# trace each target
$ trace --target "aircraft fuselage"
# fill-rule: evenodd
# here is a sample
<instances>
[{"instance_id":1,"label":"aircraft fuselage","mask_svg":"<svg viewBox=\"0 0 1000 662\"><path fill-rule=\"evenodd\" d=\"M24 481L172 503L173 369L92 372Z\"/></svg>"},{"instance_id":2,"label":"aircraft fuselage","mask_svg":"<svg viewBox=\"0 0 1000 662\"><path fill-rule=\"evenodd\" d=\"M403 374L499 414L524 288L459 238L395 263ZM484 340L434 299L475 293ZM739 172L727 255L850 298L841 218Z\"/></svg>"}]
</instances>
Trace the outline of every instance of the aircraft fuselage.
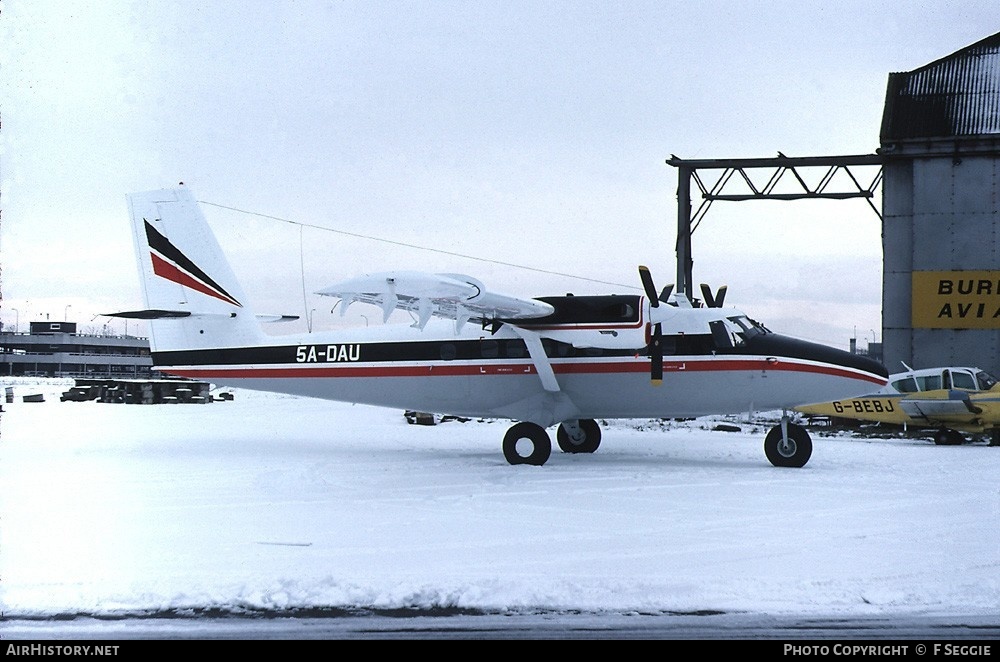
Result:
<instances>
[{"instance_id":1,"label":"aircraft fuselage","mask_svg":"<svg viewBox=\"0 0 1000 662\"><path fill-rule=\"evenodd\" d=\"M448 323L436 323L420 331L406 327L316 333L284 338L272 345L158 352L153 355L157 370L230 386L460 416L491 416L530 421L545 426L570 418L692 417L783 408L791 402L820 401L855 395L864 386L879 387L866 361L842 351L831 357L829 348L771 334L735 347L716 347L710 334L665 336L665 344L672 352L663 357L663 385L652 385L644 325L551 325L538 332L558 385L558 394L546 390L524 340L504 325L495 333L470 326L457 334ZM607 336L612 347L576 346L570 341L575 334L588 341ZM552 397L563 401L553 409Z\"/></svg>"}]
</instances>

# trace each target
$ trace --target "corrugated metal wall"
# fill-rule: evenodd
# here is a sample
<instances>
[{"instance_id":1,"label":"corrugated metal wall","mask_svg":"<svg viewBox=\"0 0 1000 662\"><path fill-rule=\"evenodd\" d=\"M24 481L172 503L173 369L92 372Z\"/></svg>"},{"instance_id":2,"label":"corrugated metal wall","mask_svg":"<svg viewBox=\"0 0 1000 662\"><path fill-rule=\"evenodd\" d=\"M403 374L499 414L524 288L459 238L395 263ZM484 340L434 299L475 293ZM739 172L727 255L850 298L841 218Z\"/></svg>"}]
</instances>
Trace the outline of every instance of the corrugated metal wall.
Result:
<instances>
[{"instance_id":1,"label":"corrugated metal wall","mask_svg":"<svg viewBox=\"0 0 1000 662\"><path fill-rule=\"evenodd\" d=\"M1000 133L1000 32L958 52L914 71L890 74L880 138L883 143L916 138L964 136Z\"/></svg>"},{"instance_id":2,"label":"corrugated metal wall","mask_svg":"<svg viewBox=\"0 0 1000 662\"><path fill-rule=\"evenodd\" d=\"M917 368L959 364L974 365L1000 375L1000 319L971 320L965 329L960 319L953 328L913 328L913 306L924 299L919 291L914 299L912 272L1000 272L1000 33L914 71L889 74L879 153L884 157L883 204L883 335L886 366L892 371L900 371L902 361ZM980 299L989 306L1000 301L993 293Z\"/></svg>"}]
</instances>

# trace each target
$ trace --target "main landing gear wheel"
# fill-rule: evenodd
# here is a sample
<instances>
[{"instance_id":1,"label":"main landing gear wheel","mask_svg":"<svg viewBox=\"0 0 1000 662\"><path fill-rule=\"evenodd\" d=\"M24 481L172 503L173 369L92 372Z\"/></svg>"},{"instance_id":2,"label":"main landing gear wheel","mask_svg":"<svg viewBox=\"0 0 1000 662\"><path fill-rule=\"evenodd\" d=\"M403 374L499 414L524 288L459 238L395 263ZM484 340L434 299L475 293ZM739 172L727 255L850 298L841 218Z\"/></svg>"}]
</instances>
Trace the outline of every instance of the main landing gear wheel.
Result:
<instances>
[{"instance_id":1,"label":"main landing gear wheel","mask_svg":"<svg viewBox=\"0 0 1000 662\"><path fill-rule=\"evenodd\" d=\"M935 432L934 439L934 443L937 445L961 445L964 441L964 437L957 431L946 429L940 429Z\"/></svg>"},{"instance_id":2,"label":"main landing gear wheel","mask_svg":"<svg viewBox=\"0 0 1000 662\"><path fill-rule=\"evenodd\" d=\"M514 465L520 464L543 465L548 459L551 453L551 441L545 429L536 424L528 422L522 422L514 425L506 433L503 440L503 453L509 464Z\"/></svg>"},{"instance_id":3,"label":"main landing gear wheel","mask_svg":"<svg viewBox=\"0 0 1000 662\"><path fill-rule=\"evenodd\" d=\"M781 425L774 426L765 437L764 445L765 455L772 465L779 467L791 467L798 468L804 466L808 461L811 455L812 447L811 439L807 431L802 427L792 423L787 423L787 443L783 441Z\"/></svg>"},{"instance_id":4,"label":"main landing gear wheel","mask_svg":"<svg viewBox=\"0 0 1000 662\"><path fill-rule=\"evenodd\" d=\"M557 430L557 443L562 451L568 453L593 453L598 449L601 439L601 429L597 422L591 418L575 421L568 421L560 424Z\"/></svg>"}]
</instances>

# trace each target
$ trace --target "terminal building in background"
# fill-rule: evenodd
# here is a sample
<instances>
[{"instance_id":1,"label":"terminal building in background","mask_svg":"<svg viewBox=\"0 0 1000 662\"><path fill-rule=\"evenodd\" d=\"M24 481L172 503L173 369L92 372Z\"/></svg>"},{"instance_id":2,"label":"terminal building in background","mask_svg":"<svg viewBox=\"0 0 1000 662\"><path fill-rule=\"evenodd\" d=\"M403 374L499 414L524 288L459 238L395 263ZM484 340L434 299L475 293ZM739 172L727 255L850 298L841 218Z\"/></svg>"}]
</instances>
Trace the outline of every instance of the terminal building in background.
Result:
<instances>
[{"instance_id":1,"label":"terminal building in background","mask_svg":"<svg viewBox=\"0 0 1000 662\"><path fill-rule=\"evenodd\" d=\"M30 332L26 334L6 331L0 332L0 376L21 376L108 379L146 379L154 376L148 339L139 337L78 334L76 322L30 322Z\"/></svg>"}]
</instances>

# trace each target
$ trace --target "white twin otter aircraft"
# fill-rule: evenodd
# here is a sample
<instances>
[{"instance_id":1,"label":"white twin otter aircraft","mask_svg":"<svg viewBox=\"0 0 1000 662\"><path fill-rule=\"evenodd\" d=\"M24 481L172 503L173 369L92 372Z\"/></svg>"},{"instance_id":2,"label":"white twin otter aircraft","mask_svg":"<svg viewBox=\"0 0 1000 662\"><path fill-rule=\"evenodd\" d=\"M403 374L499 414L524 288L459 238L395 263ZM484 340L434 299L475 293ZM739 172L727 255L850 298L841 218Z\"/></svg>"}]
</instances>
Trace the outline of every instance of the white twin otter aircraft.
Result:
<instances>
[{"instance_id":1,"label":"white twin otter aircraft","mask_svg":"<svg viewBox=\"0 0 1000 662\"><path fill-rule=\"evenodd\" d=\"M269 318L255 314L190 190L179 188L131 194L128 199L146 309L113 315L149 320L153 366L158 371L227 386L450 415L514 420L502 441L503 453L509 464L543 465L552 453L548 427L555 426L559 448L566 453L594 453L600 444L601 430L595 419L700 417L705 415L780 410L870 393L887 382L887 370L878 362L832 348L775 334L738 311L707 297L709 307L695 307L684 294L656 293L647 269L639 267L645 295L514 297L488 291L480 281L464 275L405 272L373 273L325 288L318 293L341 299L341 312L354 301L380 306L386 319L396 307L410 312L415 323L282 336L266 335L259 324ZM802 467L813 450L808 433L785 417L767 435L763 446L768 460L776 466Z\"/></svg>"}]
</instances>

